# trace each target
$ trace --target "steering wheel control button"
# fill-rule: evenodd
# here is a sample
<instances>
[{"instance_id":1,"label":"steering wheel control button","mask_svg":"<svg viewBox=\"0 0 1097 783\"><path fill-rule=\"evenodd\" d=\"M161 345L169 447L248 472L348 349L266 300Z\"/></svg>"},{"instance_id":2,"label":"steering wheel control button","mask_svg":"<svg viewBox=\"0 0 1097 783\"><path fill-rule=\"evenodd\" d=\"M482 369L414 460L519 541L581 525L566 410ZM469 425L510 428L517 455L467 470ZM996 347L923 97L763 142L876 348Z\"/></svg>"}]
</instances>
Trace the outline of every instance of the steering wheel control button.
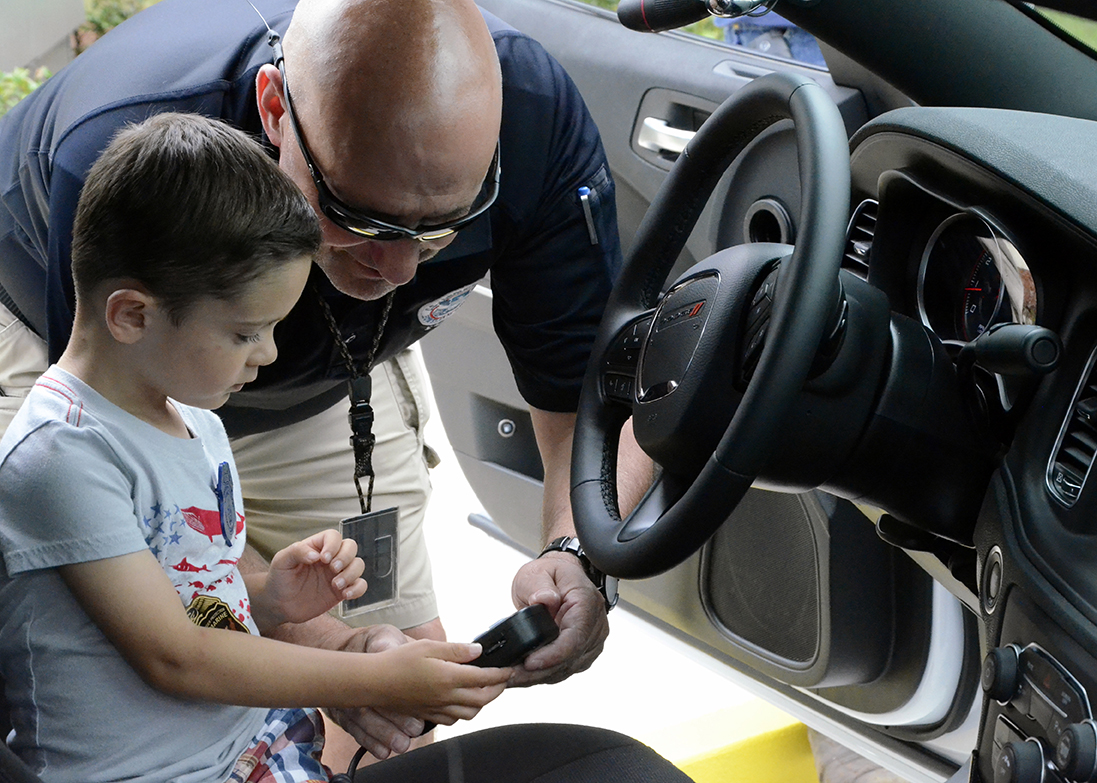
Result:
<instances>
[{"instance_id":1,"label":"steering wheel control button","mask_svg":"<svg viewBox=\"0 0 1097 783\"><path fill-rule=\"evenodd\" d=\"M1097 733L1092 719L1082 723L1069 725L1060 735L1055 751L1054 760L1057 767L1068 779L1077 783L1091 783L1097 780Z\"/></svg>"},{"instance_id":2,"label":"steering wheel control button","mask_svg":"<svg viewBox=\"0 0 1097 783\"><path fill-rule=\"evenodd\" d=\"M767 276L755 292L751 302L752 307L764 299L772 300L774 294L776 282L776 270L772 270Z\"/></svg>"},{"instance_id":3,"label":"steering wheel control button","mask_svg":"<svg viewBox=\"0 0 1097 783\"><path fill-rule=\"evenodd\" d=\"M749 381L757 364L764 346L776 288L779 266L775 266L760 283L752 298L752 305L747 315L743 341L745 347L742 351L740 381L744 386Z\"/></svg>"},{"instance_id":4,"label":"steering wheel control button","mask_svg":"<svg viewBox=\"0 0 1097 783\"><path fill-rule=\"evenodd\" d=\"M618 373L609 372L604 375L603 380L603 389L606 397L618 400L630 404L633 400L633 392L635 385L635 381L634 377Z\"/></svg>"},{"instance_id":5,"label":"steering wheel control button","mask_svg":"<svg viewBox=\"0 0 1097 783\"><path fill-rule=\"evenodd\" d=\"M653 327L643 350L639 371L640 389L638 399L642 402L651 402L673 392L682 382L699 344L712 308L705 305L715 298L720 282L718 273L710 273L684 281L666 294L655 314Z\"/></svg>"},{"instance_id":6,"label":"steering wheel control button","mask_svg":"<svg viewBox=\"0 0 1097 783\"><path fill-rule=\"evenodd\" d=\"M1017 647L1012 645L991 650L984 659L981 676L981 684L984 691L992 698L1001 704L1006 704L1014 697L1017 691L1020 679L1019 670L1019 652Z\"/></svg>"},{"instance_id":7,"label":"steering wheel control button","mask_svg":"<svg viewBox=\"0 0 1097 783\"><path fill-rule=\"evenodd\" d=\"M648 315L623 328L606 352L602 380L602 390L606 399L631 405L634 401L636 371L640 353L653 321L653 315Z\"/></svg>"}]
</instances>

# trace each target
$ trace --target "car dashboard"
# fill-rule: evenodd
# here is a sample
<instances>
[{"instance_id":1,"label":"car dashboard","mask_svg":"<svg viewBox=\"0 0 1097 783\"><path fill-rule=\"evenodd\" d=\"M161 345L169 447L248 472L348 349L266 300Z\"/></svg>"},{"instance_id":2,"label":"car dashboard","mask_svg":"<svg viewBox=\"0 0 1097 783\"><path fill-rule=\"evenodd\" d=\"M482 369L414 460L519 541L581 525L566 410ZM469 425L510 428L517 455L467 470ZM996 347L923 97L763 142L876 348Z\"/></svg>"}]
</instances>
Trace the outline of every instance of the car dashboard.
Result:
<instances>
[{"instance_id":1,"label":"car dashboard","mask_svg":"<svg viewBox=\"0 0 1097 783\"><path fill-rule=\"evenodd\" d=\"M886 294L892 311L917 321L956 357L961 393L980 429L998 449L999 457L972 531L975 561L962 557L967 547L926 538L925 546L956 578L945 582L981 619L983 709L974 766L983 781L1093 780L1097 766L1097 747L1091 701L1097 693L1097 522L1097 493L1087 481L1097 448L1097 173L1092 151L1097 143L1097 125L1083 120L1002 110L909 108L891 111L864 126L850 142L854 210L844 267ZM963 369L963 348L1001 323L1049 329L1063 345L1053 371Z\"/></svg>"}]
</instances>

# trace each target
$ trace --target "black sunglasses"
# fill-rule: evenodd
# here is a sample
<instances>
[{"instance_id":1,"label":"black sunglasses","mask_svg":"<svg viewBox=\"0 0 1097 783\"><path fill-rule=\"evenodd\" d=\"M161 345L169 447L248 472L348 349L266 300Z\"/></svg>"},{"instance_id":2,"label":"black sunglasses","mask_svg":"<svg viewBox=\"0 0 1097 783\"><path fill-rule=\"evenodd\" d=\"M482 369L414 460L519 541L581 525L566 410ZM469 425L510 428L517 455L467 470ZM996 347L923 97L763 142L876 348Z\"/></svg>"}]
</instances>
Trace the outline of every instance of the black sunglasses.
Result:
<instances>
[{"instance_id":1,"label":"black sunglasses","mask_svg":"<svg viewBox=\"0 0 1097 783\"><path fill-rule=\"evenodd\" d=\"M413 229L391 223L345 204L328 188L309 150L294 111L285 70L282 48L276 33L272 32L267 41L275 52L275 64L279 69L286 101L286 108L301 151L317 190L319 207L326 217L341 228L356 235L376 241L391 241L405 239L414 239L424 242L435 241L449 237L484 213L497 200L500 184L500 154L498 141L484 182L468 213L457 219Z\"/></svg>"}]
</instances>

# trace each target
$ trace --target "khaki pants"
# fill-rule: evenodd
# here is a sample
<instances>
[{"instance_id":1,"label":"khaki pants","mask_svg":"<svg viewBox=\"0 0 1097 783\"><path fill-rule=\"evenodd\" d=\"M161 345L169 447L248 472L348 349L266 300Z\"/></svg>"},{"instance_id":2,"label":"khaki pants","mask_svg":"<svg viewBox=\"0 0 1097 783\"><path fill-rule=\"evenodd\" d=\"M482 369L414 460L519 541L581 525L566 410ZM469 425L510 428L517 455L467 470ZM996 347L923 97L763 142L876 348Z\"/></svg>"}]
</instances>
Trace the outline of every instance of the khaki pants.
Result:
<instances>
[{"instance_id":1,"label":"khaki pants","mask_svg":"<svg viewBox=\"0 0 1097 783\"><path fill-rule=\"evenodd\" d=\"M349 441L348 402L343 401L317 416L291 426L234 439L233 447L245 502L248 540L265 558L293 542L362 512L353 480L354 457ZM378 365L371 374L376 443L373 460L376 476L371 509L400 508L398 558L399 601L395 605L348 618L348 622L357 626L384 623L407 629L438 617L422 524L431 488L427 470L436 460L422 436L430 410L425 392L424 371L417 353L406 351L389 361Z\"/></svg>"},{"instance_id":2,"label":"khaki pants","mask_svg":"<svg viewBox=\"0 0 1097 783\"><path fill-rule=\"evenodd\" d=\"M353 478L353 453L349 442L348 403L344 401L324 412L298 424L233 440L232 446L241 481L241 491L246 513L248 542L269 559L276 551L321 529L336 527L341 519L361 513ZM373 463L377 472L371 508L378 510L396 506L400 509L398 558L399 600L395 605L357 615L347 621L357 626L384 623L407 629L437 618L430 563L423 533L423 522L431 488L427 471L438 459L424 442L424 426L430 413L424 371L416 351L407 350L372 371L375 447ZM38 376L47 368L48 353L44 342L0 304L0 428L2 435Z\"/></svg>"}]
</instances>

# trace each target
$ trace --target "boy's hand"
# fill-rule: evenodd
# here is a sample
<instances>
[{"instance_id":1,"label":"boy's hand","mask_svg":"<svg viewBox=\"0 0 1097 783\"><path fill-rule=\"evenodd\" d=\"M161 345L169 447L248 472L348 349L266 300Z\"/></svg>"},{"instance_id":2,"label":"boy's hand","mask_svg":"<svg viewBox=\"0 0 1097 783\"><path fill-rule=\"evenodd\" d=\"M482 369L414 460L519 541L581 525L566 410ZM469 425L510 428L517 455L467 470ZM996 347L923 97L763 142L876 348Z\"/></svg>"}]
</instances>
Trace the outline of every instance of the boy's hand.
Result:
<instances>
[{"instance_id":1,"label":"boy's hand","mask_svg":"<svg viewBox=\"0 0 1097 783\"><path fill-rule=\"evenodd\" d=\"M323 712L354 737L357 742L378 759L383 759L408 751L413 740L424 733L424 720L388 710L367 708L349 709L327 708ZM355 629L355 633L339 649L349 652L366 653L379 653L409 643L412 639L393 626L375 625Z\"/></svg>"},{"instance_id":2,"label":"boy's hand","mask_svg":"<svg viewBox=\"0 0 1097 783\"><path fill-rule=\"evenodd\" d=\"M364 562L356 556L357 547L354 541L342 538L336 530L328 529L287 547L275 555L271 562L262 591L262 606L272 621L296 623L305 622L330 610L342 600L360 597L366 590L367 584L361 577L364 571ZM258 602L253 595L251 602L254 614Z\"/></svg>"},{"instance_id":3,"label":"boy's hand","mask_svg":"<svg viewBox=\"0 0 1097 783\"><path fill-rule=\"evenodd\" d=\"M379 690L384 690L384 709L445 725L473 718L482 707L501 694L514 670L510 668L482 668L463 665L477 658L482 650L479 644L448 643L429 640L416 640L379 654L375 658L375 664L381 664L377 681Z\"/></svg>"}]
</instances>

